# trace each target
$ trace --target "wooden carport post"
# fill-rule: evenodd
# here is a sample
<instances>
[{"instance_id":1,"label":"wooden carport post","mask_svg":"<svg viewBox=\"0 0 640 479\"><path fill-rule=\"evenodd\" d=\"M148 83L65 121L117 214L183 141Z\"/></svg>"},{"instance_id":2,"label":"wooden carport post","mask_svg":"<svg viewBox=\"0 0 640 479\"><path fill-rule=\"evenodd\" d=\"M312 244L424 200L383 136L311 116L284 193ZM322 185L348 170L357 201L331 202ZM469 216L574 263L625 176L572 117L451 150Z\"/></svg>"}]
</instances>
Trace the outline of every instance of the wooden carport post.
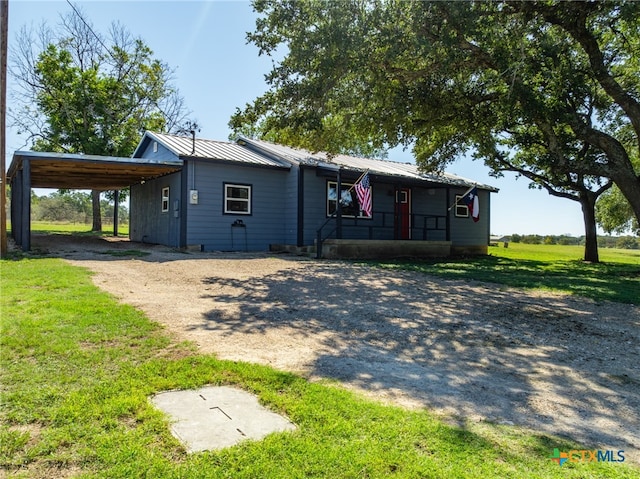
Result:
<instances>
[{"instance_id":1,"label":"wooden carport post","mask_svg":"<svg viewBox=\"0 0 640 479\"><path fill-rule=\"evenodd\" d=\"M22 165L22 196L20 200L22 204L20 225L21 229L21 247L23 251L29 251L31 243L31 225L30 221L31 205L31 162L27 158L23 158Z\"/></svg>"},{"instance_id":2,"label":"wooden carport post","mask_svg":"<svg viewBox=\"0 0 640 479\"><path fill-rule=\"evenodd\" d=\"M113 223L114 221L113 228L113 236L116 237L118 236L118 232L119 210L119 190L114 190L114 212Z\"/></svg>"}]
</instances>

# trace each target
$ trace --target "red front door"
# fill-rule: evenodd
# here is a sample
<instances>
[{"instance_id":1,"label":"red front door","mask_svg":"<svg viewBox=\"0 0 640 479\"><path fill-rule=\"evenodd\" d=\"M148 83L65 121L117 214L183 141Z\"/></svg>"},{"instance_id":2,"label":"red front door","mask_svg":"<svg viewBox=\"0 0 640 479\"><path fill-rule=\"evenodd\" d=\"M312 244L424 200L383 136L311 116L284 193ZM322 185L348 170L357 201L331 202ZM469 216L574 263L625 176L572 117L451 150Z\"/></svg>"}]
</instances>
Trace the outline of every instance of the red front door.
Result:
<instances>
[{"instance_id":1,"label":"red front door","mask_svg":"<svg viewBox=\"0 0 640 479\"><path fill-rule=\"evenodd\" d=\"M396 191L396 203L395 228L397 239L411 239L411 219L410 215L411 207L411 190L408 188L401 188Z\"/></svg>"}]
</instances>

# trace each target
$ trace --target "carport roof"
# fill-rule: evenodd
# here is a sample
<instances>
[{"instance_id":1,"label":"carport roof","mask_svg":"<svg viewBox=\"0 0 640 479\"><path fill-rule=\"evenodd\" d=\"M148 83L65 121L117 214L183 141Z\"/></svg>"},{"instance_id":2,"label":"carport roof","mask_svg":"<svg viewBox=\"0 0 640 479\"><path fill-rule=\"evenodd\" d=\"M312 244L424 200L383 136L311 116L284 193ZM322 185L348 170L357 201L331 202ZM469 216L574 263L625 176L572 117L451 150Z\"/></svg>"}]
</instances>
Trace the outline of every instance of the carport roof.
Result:
<instances>
[{"instance_id":1,"label":"carport roof","mask_svg":"<svg viewBox=\"0 0 640 479\"><path fill-rule=\"evenodd\" d=\"M7 176L9 181L22 169L25 160L30 162L30 186L34 188L84 189L106 190L121 189L146 180L180 170L183 165L182 159L164 160L118 157L61 153L22 151L15 151Z\"/></svg>"}]
</instances>

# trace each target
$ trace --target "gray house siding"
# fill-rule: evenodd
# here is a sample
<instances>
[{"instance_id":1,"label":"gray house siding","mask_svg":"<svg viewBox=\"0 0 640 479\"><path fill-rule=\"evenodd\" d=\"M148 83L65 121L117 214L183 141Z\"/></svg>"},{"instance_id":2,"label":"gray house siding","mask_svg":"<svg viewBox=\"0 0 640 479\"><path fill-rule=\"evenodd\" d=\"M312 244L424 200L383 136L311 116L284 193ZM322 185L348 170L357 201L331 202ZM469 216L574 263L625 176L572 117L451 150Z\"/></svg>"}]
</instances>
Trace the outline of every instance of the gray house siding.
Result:
<instances>
[{"instance_id":1,"label":"gray house siding","mask_svg":"<svg viewBox=\"0 0 640 479\"><path fill-rule=\"evenodd\" d=\"M173 160L178 157L171 151L160 143L152 140L148 142L148 144L140 156L141 158L145 158L157 160Z\"/></svg>"},{"instance_id":2,"label":"gray house siding","mask_svg":"<svg viewBox=\"0 0 640 479\"><path fill-rule=\"evenodd\" d=\"M447 232L446 228L447 202L447 188L441 187L426 188L413 186L406 186L401 183L372 181L372 197L373 219L342 218L343 239L378 239L391 240L396 239L395 210L395 197L397 189L405 187L411 190L411 212L412 218L411 239L422 240L426 234L426 241L445 241ZM316 238L317 229L327 221L327 182L335 180L316 176L315 170L305 170L304 195L304 244L312 244ZM464 218L469 223L473 223L476 228L466 228L472 226L461 222L455 226L462 231L457 236L466 244L486 244L485 230L481 230L482 226L475 223L468 218ZM323 229L323 237L336 238L336 232L330 233L337 222L333 219ZM481 196L481 218L486 215L483 197L489 193L484 192Z\"/></svg>"},{"instance_id":3,"label":"gray house siding","mask_svg":"<svg viewBox=\"0 0 640 479\"><path fill-rule=\"evenodd\" d=\"M283 217L285 230L284 243L293 245L297 244L298 206L298 177L300 169L299 165L292 165L291 170L287 172L280 172L285 179L285 190L286 198L283 207Z\"/></svg>"},{"instance_id":4,"label":"gray house siding","mask_svg":"<svg viewBox=\"0 0 640 479\"><path fill-rule=\"evenodd\" d=\"M446 219L445 217L448 206L447 201L446 188L419 188L415 187L411 189L412 197L412 213L414 216L414 224L412 224L412 238L420 240L426 235L426 240L431 241L446 241Z\"/></svg>"},{"instance_id":5,"label":"gray house siding","mask_svg":"<svg viewBox=\"0 0 640 479\"><path fill-rule=\"evenodd\" d=\"M180 223L183 210L182 207L181 192L182 172L169 175L148 181L143 184L139 184L131 186L130 229L130 236L131 240L140 242L162 244L173 247L180 247ZM168 211L162 212L162 189L169 187Z\"/></svg>"},{"instance_id":6,"label":"gray house siding","mask_svg":"<svg viewBox=\"0 0 640 479\"><path fill-rule=\"evenodd\" d=\"M198 191L198 204L189 203L187 208L186 245L200 245L204 251L220 250L224 251L267 250L270 243L285 243L291 219L285 215L286 204L290 200L286 185L288 171L272 169L239 166L220 162L191 160L187 164L187 189ZM225 183L251 186L251 214L224 214L224 187ZM232 226L239 223L245 226Z\"/></svg>"},{"instance_id":7,"label":"gray house siding","mask_svg":"<svg viewBox=\"0 0 640 479\"><path fill-rule=\"evenodd\" d=\"M316 231L326 220L326 185L327 179L323 177L317 177L315 169L307 168L303 168L304 182L304 206L303 217L304 229L303 240L305 245L313 245L316 238Z\"/></svg>"},{"instance_id":8,"label":"gray house siding","mask_svg":"<svg viewBox=\"0 0 640 479\"><path fill-rule=\"evenodd\" d=\"M306 157L298 158L284 147L273 146L277 151L264 151L251 147L245 152L241 144L230 146L224 142L205 141L198 150L200 156L193 154L192 145L183 138L166 136L166 146L157 138L165 138L161 134L144 137L135 156L158 160L177 160L177 151L185 164L181 172L145 182L131 187L131 240L163 244L175 247L194 246L206 251L265 251L272 244L313 245L317 237L317 231L327 220L327 190L329 181L335 181L337 165L322 161L315 163ZM452 185L449 180L428 179L405 170L407 165L382 163L371 166L373 219L342 217L342 238L394 240L406 237L397 218L396 193L403 187L411 191L410 212L411 217L410 240L449 241L455 246L466 247L488 245L490 223L490 191L479 189L480 222L455 216L455 208L448 210L457 195L465 194L466 187ZM225 212L225 184L243 185L251 188L251 214ZM354 165L342 167L343 183L353 184L358 170L366 167L358 162L375 160L353 159ZM330 219L323 231L323 238L337 238L336 219ZM162 190L167 186L170 192L168 211L162 212ZM197 200L190 197L193 190L197 195Z\"/></svg>"},{"instance_id":9,"label":"gray house siding","mask_svg":"<svg viewBox=\"0 0 640 479\"><path fill-rule=\"evenodd\" d=\"M462 246L485 245L489 245L490 217L490 204L489 199L490 195L489 191L479 190L478 194L480 209L480 213L479 222L474 222L470 217L455 217L455 207L450 211L451 233L451 238L452 244ZM451 188L451 192L450 205L454 203L456 195L462 195L467 191L464 189Z\"/></svg>"}]
</instances>

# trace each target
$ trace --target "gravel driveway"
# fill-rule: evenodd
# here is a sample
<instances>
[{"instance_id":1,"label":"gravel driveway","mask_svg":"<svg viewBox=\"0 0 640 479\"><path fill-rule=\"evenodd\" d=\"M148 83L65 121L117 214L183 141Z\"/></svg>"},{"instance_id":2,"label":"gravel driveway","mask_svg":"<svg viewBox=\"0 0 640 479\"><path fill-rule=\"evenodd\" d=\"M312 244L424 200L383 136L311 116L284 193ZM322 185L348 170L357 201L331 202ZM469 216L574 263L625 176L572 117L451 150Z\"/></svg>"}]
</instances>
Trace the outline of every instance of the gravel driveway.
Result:
<instances>
[{"instance_id":1,"label":"gravel driveway","mask_svg":"<svg viewBox=\"0 0 640 479\"><path fill-rule=\"evenodd\" d=\"M484 283L441 279L412 272L397 272L345 262L317 261L290 256L259 254L186 253L119 240L85 239L83 244L35 236L34 245L95 272L94 283L125 302L140 308L152 319L163 324L176 340L193 340L204 353L214 353L221 358L261 363L314 378L333 378L371 397L409 407L424 407L454 417L516 424L546 433L571 437L589 448L624 449L627 460L640 463L640 307L607 302L601 303L573 296L519 290ZM104 250L136 249L150 255L134 259L104 254Z\"/></svg>"}]
</instances>

